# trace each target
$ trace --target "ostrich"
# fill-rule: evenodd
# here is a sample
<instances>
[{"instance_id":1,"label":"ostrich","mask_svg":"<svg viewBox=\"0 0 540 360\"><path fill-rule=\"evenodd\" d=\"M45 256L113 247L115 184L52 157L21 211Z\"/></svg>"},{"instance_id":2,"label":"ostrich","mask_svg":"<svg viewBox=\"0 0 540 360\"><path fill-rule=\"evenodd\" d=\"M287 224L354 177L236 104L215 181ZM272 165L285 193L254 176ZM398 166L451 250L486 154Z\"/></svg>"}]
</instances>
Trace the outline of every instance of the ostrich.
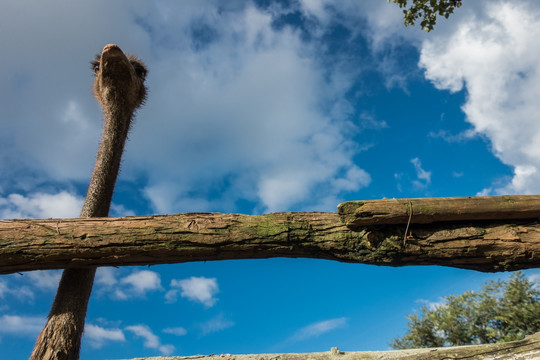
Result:
<instances>
[{"instance_id":1,"label":"ostrich","mask_svg":"<svg viewBox=\"0 0 540 360\"><path fill-rule=\"evenodd\" d=\"M146 90L144 83L147 69L141 60L133 56L125 55L118 46L109 43L91 64L95 73L94 94L103 111L105 120L103 136L98 152L95 166L80 217L107 217L120 164L124 146L135 110L144 103ZM40 334L29 360L78 360L88 302L92 289L96 268L74 269L64 270L46 325Z\"/></svg>"}]
</instances>

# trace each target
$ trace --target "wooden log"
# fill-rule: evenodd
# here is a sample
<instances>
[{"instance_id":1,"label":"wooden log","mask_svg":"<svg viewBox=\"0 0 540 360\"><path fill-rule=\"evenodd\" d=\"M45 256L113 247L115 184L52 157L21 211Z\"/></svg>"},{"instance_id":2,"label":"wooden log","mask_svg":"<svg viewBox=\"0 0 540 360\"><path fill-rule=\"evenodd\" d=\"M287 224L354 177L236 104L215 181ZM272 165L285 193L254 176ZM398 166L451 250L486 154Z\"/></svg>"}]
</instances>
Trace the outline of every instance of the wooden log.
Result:
<instances>
[{"instance_id":1,"label":"wooden log","mask_svg":"<svg viewBox=\"0 0 540 360\"><path fill-rule=\"evenodd\" d=\"M117 218L0 220L0 274L34 270L102 266L142 265L214 260L267 258L274 257L301 257L390 266L421 265L440 265L492 272L540 267L540 223L535 221L496 222L492 221L423 224L413 224L409 229L407 241L404 241L405 225L370 226L352 230L343 224L337 213L278 213L254 216L234 214L203 213Z\"/></svg>"},{"instance_id":2,"label":"wooden log","mask_svg":"<svg viewBox=\"0 0 540 360\"><path fill-rule=\"evenodd\" d=\"M132 360L191 360L195 359L208 360L281 360L303 360L307 359L314 360L437 360L460 359L486 359L509 360L521 359L525 360L540 359L540 332L520 340L504 343L450 347L444 348L430 348L384 351L364 351L360 352L340 351L336 346L327 352L311 353L258 354L246 355L233 355L229 354L184 356L164 357L166 356L137 358Z\"/></svg>"},{"instance_id":3,"label":"wooden log","mask_svg":"<svg viewBox=\"0 0 540 360\"><path fill-rule=\"evenodd\" d=\"M441 222L471 220L507 220L540 218L540 195L513 195L511 196L476 197L419 198L415 199L388 199L344 202L338 206L338 213L342 218L345 224L349 226L366 226L380 224L407 224L410 218L410 224L424 224L436 222Z\"/></svg>"}]
</instances>

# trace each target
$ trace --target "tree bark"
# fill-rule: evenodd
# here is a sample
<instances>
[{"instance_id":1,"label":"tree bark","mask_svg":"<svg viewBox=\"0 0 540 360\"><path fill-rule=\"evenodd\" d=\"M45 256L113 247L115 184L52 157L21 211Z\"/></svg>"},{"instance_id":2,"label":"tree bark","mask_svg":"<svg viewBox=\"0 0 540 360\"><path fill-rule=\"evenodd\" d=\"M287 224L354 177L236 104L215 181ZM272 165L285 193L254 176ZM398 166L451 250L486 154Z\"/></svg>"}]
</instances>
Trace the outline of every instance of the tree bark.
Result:
<instances>
[{"instance_id":1,"label":"tree bark","mask_svg":"<svg viewBox=\"0 0 540 360\"><path fill-rule=\"evenodd\" d=\"M211 213L192 213L162 216L111 218L25 220L0 221L0 274L42 269L75 268L101 266L141 265L213 260L283 257L301 257L390 266L421 265L440 265L488 272L513 270L540 267L540 224L537 219L506 221L471 221L410 225L405 242L404 237L406 225L383 225L348 228L336 213L313 213L277 213L257 216Z\"/></svg>"},{"instance_id":2,"label":"tree bark","mask_svg":"<svg viewBox=\"0 0 540 360\"><path fill-rule=\"evenodd\" d=\"M381 224L424 224L436 222L483 220L506 220L530 218L540 218L540 195L507 195L505 196L474 197L421 198L413 199L388 199L344 202L338 206L338 212L346 224L351 227Z\"/></svg>"},{"instance_id":3,"label":"tree bark","mask_svg":"<svg viewBox=\"0 0 540 360\"><path fill-rule=\"evenodd\" d=\"M270 354L236 355L225 354L215 355L204 355L180 357L166 357L138 358L130 360L192 360L196 359L205 360L277 360L301 360L306 359L321 360L424 360L463 359L495 359L499 360L530 359L540 359L540 332L521 340L504 343L453 347L445 348L431 348L389 351L347 352L341 351L336 348L332 348L331 351L318 353L288 354Z\"/></svg>"}]
</instances>

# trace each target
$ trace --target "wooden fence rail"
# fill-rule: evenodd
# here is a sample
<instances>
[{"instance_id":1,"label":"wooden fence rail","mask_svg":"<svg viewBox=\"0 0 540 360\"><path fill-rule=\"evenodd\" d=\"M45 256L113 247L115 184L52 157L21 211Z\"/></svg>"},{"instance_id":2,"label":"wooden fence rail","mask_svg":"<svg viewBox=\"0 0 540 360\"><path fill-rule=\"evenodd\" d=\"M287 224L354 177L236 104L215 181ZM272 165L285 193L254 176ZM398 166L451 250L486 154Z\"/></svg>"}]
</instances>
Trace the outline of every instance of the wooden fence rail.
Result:
<instances>
[{"instance_id":1,"label":"wooden fence rail","mask_svg":"<svg viewBox=\"0 0 540 360\"><path fill-rule=\"evenodd\" d=\"M224 354L216 355L177 356L171 357L150 357L131 359L130 360L241 360L358 360L447 360L452 359L469 360L473 359L508 360L540 360L540 332L520 340L504 343L450 347L444 348L428 348L386 351L368 351L356 352L342 351L335 347L326 352L314 353L295 353L236 355Z\"/></svg>"},{"instance_id":2,"label":"wooden fence rail","mask_svg":"<svg viewBox=\"0 0 540 360\"><path fill-rule=\"evenodd\" d=\"M417 224L412 220L408 223L358 226L350 216L364 216L355 204L345 203L340 206L340 213L301 212L277 213L255 216L235 214L203 213L190 213L173 215L114 218L0 220L0 274L42 269L54 269L76 267L141 265L213 260L282 257L302 257L391 266L420 265L441 265L490 272L540 267L540 223L537 219L483 220L473 216L473 220L467 220L470 214L461 216L464 220L445 222L439 218L437 222ZM422 198L405 201L412 206L414 220L415 209L422 209ZM525 216L536 216L535 212L527 212ZM348 214L343 208L352 209ZM519 203L515 208L520 211Z\"/></svg>"}]
</instances>

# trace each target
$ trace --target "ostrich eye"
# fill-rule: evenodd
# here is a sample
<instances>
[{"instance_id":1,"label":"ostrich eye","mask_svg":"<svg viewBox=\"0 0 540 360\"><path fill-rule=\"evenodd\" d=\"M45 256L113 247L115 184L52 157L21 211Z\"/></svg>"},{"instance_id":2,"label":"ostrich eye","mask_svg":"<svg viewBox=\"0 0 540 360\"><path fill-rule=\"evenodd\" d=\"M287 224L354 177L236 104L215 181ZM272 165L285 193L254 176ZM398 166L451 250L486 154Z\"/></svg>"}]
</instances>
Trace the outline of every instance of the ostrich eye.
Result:
<instances>
[{"instance_id":1,"label":"ostrich eye","mask_svg":"<svg viewBox=\"0 0 540 360\"><path fill-rule=\"evenodd\" d=\"M91 67L95 74L96 73L99 71L100 65L99 61L96 60L91 63Z\"/></svg>"},{"instance_id":2,"label":"ostrich eye","mask_svg":"<svg viewBox=\"0 0 540 360\"><path fill-rule=\"evenodd\" d=\"M147 72L146 68L138 63L132 62L136 75L143 80L145 79Z\"/></svg>"}]
</instances>

